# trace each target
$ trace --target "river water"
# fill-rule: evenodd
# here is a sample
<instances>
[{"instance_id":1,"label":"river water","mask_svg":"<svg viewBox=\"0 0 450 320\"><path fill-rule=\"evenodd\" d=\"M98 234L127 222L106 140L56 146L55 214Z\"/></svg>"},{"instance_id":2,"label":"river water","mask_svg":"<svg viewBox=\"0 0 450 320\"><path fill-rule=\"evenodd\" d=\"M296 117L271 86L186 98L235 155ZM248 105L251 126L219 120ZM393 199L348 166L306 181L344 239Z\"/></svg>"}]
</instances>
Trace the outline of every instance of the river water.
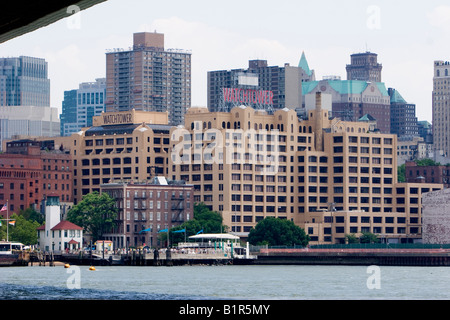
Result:
<instances>
[{"instance_id":1,"label":"river water","mask_svg":"<svg viewBox=\"0 0 450 320\"><path fill-rule=\"evenodd\" d=\"M239 266L227 265L219 266L136 267L120 266L99 266L92 272L88 266L72 266L66 269L62 266L54 266L4 267L0 268L0 300L6 300L219 300L223 299L240 300L415 300L445 300L450 298L450 267L403 267L329 266Z\"/></svg>"}]
</instances>

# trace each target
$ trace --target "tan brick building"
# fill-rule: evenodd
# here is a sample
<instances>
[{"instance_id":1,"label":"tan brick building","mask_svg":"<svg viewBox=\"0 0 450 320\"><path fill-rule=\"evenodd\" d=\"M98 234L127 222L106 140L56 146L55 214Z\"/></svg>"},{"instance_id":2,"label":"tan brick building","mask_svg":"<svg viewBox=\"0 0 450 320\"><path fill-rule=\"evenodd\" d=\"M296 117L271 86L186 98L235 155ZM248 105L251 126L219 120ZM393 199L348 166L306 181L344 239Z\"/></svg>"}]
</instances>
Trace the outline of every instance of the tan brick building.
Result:
<instances>
[{"instance_id":1,"label":"tan brick building","mask_svg":"<svg viewBox=\"0 0 450 320\"><path fill-rule=\"evenodd\" d=\"M93 118L93 127L87 128L69 137L64 137L64 145L70 148L73 160L74 193L73 197L75 204L82 199L82 196L93 191L100 191L101 184L120 181L125 182L141 182L149 180L158 175L166 176L169 150L169 134L171 126L168 125L167 113L136 111L105 113Z\"/></svg>"},{"instance_id":2,"label":"tan brick building","mask_svg":"<svg viewBox=\"0 0 450 320\"><path fill-rule=\"evenodd\" d=\"M248 107L235 107L228 113L211 113L203 108L191 108L186 115L185 128L172 128L172 151L169 168L169 178L186 181L194 186L194 202L203 202L213 210L222 212L225 223L235 232L245 238L256 223L265 217L272 216L293 220L300 227L306 227L315 243L343 242L347 232L358 234L368 230L392 241L407 242L421 237L421 193L442 188L441 184L397 184L397 141L395 135L369 132L368 124L361 122L345 122L338 119L329 119L328 112L319 108L310 111L308 120L300 121L293 110L277 110L272 116ZM343 220L350 227L333 229L331 238L320 236L329 227L325 223L325 216L330 215L330 208L333 215L342 212ZM353 215L360 215L359 224L351 225ZM364 212L363 216L352 212Z\"/></svg>"}]
</instances>

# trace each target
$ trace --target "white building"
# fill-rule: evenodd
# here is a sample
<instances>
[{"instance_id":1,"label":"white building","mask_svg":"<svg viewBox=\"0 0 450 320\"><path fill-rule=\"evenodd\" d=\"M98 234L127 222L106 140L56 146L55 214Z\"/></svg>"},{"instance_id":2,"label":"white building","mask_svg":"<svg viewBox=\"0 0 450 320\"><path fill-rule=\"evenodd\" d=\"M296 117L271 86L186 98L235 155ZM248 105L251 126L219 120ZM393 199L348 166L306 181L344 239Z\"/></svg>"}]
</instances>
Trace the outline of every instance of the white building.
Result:
<instances>
[{"instance_id":1,"label":"white building","mask_svg":"<svg viewBox=\"0 0 450 320\"><path fill-rule=\"evenodd\" d=\"M39 228L38 229L38 244L41 250L48 251L53 251L74 250L81 249L83 244L83 228L80 227L68 221L61 221L61 213L59 199L57 196L48 196L46 201L45 216L45 225Z\"/></svg>"},{"instance_id":2,"label":"white building","mask_svg":"<svg viewBox=\"0 0 450 320\"><path fill-rule=\"evenodd\" d=\"M10 139L14 136L30 136L41 137L39 136L51 137L58 136L59 134L60 123L57 108L49 107L21 106L0 106L0 150L4 140Z\"/></svg>"}]
</instances>

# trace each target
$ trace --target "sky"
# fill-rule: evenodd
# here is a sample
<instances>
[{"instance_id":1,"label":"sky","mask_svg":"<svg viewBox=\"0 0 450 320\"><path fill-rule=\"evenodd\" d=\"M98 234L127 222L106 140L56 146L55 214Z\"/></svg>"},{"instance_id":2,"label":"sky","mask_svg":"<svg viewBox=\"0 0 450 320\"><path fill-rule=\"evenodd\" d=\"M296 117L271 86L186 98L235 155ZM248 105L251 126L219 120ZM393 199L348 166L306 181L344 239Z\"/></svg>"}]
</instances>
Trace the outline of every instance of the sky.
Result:
<instances>
[{"instance_id":1,"label":"sky","mask_svg":"<svg viewBox=\"0 0 450 320\"><path fill-rule=\"evenodd\" d=\"M416 114L419 120L432 121L431 101L433 85L433 61L438 60L450 61L450 5L447 0L412 1L400 0L331 0L313 1L291 0L229 0L225 1L209 0L166 0L162 1L142 0L109 0L40 29L0 44L0 57L30 56L43 58L48 62L51 85L51 105L60 109L65 91L75 89L83 82L92 82L106 76L106 53L108 49L132 47L133 33L143 31L165 33L165 48L182 49L192 51L192 106L207 106L207 71L248 68L248 61L254 59L265 59L270 66L298 65L302 52L306 55L310 68L314 70L319 81L323 76L336 75L346 80L346 65L350 63L350 54L368 51L378 53L378 62L383 65L382 80L388 88L396 88L407 102L416 104Z\"/></svg>"}]
</instances>

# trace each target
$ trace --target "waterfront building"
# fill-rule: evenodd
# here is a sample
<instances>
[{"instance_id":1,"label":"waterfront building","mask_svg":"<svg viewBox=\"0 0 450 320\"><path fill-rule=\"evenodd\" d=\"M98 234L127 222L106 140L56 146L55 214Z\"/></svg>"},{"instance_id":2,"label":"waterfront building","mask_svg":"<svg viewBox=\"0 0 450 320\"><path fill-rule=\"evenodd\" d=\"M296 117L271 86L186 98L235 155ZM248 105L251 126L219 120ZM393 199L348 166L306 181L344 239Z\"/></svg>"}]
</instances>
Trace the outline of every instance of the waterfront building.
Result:
<instances>
[{"instance_id":1,"label":"waterfront building","mask_svg":"<svg viewBox=\"0 0 450 320\"><path fill-rule=\"evenodd\" d=\"M282 67L274 66L269 66L266 60L250 60L248 69L221 70L208 72L207 81L207 106L210 112L229 112L234 107L243 105L252 107L253 109L266 111L272 113L277 110L285 108L296 110L302 108L302 102L301 85L303 78L310 78L314 75L309 69L305 71L301 67L291 66L287 63ZM306 59L300 62L306 68L307 63Z\"/></svg>"},{"instance_id":2,"label":"waterfront building","mask_svg":"<svg viewBox=\"0 0 450 320\"><path fill-rule=\"evenodd\" d=\"M50 106L50 81L48 78L48 63L43 59L34 57L20 56L21 57L0 58L0 106L29 106L46 107Z\"/></svg>"},{"instance_id":3,"label":"waterfront building","mask_svg":"<svg viewBox=\"0 0 450 320\"><path fill-rule=\"evenodd\" d=\"M97 116L104 112L105 106L104 102L105 98L106 80L107 79L101 78L93 82L81 83L78 89L67 91L64 92L64 99L62 103L62 112L60 116L60 136L68 136L79 131L83 128L92 126L92 120L93 116Z\"/></svg>"},{"instance_id":4,"label":"waterfront building","mask_svg":"<svg viewBox=\"0 0 450 320\"><path fill-rule=\"evenodd\" d=\"M446 188L446 189L428 193L423 198L423 241L427 244L450 244L450 217L448 213L448 209L450 204L450 189Z\"/></svg>"},{"instance_id":5,"label":"waterfront building","mask_svg":"<svg viewBox=\"0 0 450 320\"><path fill-rule=\"evenodd\" d=\"M450 157L450 121L449 123L450 116L448 102L450 99L450 73L449 75L450 67L450 62L446 61L434 61L434 71L433 84L432 101L433 145L433 149L437 152L441 151L443 156Z\"/></svg>"},{"instance_id":6,"label":"waterfront building","mask_svg":"<svg viewBox=\"0 0 450 320\"><path fill-rule=\"evenodd\" d=\"M185 50L173 49L164 49L164 34L143 32L134 34L133 47L128 49L114 49L106 53L106 92L105 111L110 112L126 111L134 109L140 111L168 112L170 125L183 124L185 111L191 106L191 53Z\"/></svg>"},{"instance_id":7,"label":"waterfront building","mask_svg":"<svg viewBox=\"0 0 450 320\"><path fill-rule=\"evenodd\" d=\"M161 241L158 235L173 227L177 226L193 218L193 209L194 205L193 194L193 186L185 183L184 181L169 181L163 177L157 177L144 183L133 183L115 182L101 185L101 192L105 192L115 199L119 210L115 226L111 232L103 235L104 239L112 241L114 248L137 247L141 246L158 247L167 246L167 241Z\"/></svg>"},{"instance_id":8,"label":"waterfront building","mask_svg":"<svg viewBox=\"0 0 450 320\"><path fill-rule=\"evenodd\" d=\"M41 250L46 251L58 251L60 252L64 250L78 250L82 248L83 244L83 228L63 219L63 214L61 213L60 206L59 197L55 195L49 195L45 200L45 224L41 226L37 229L38 235L38 245Z\"/></svg>"},{"instance_id":9,"label":"waterfront building","mask_svg":"<svg viewBox=\"0 0 450 320\"><path fill-rule=\"evenodd\" d=\"M61 210L64 214L72 205L72 159L69 153L59 150L55 150L51 142L26 139L7 142L6 147L6 152L0 154L0 203L8 203L8 208L10 213L17 213L30 207L43 213L45 207L42 203L48 195L57 195L61 201Z\"/></svg>"},{"instance_id":10,"label":"waterfront building","mask_svg":"<svg viewBox=\"0 0 450 320\"><path fill-rule=\"evenodd\" d=\"M272 114L249 107L235 107L229 113L211 112L204 108L191 108L186 115L185 128L172 128L171 141L173 151L170 158L169 177L175 180L183 180L194 185L194 202L203 202L211 209L222 213L224 222L232 231L245 238L258 221L270 216L291 220L302 227L312 222L319 222L315 216L329 212L365 212L363 221L369 219L371 232L382 234L387 241L419 241L421 234L421 212L420 193L443 187L437 184L422 184L418 187L397 183L397 139L395 135L369 131L369 123L343 121L337 118L331 118L327 110L321 109L321 93L316 94L317 108L309 111L307 119L299 119L295 111L287 109L277 110ZM332 230L332 241L340 243L345 241L343 234L335 235L336 230ZM314 237L329 231L322 223L320 232L312 228ZM382 217L381 225L373 225L374 217ZM399 221L400 225L391 230L391 220ZM367 229L359 227L351 230L361 233Z\"/></svg>"},{"instance_id":11,"label":"waterfront building","mask_svg":"<svg viewBox=\"0 0 450 320\"><path fill-rule=\"evenodd\" d=\"M146 181L158 175L167 175L170 133L172 126L168 125L168 114L164 112L149 112L132 110L121 112L106 112L99 116L93 116L93 126L85 128L69 137L64 137L59 139L58 145L62 144L70 149L73 160L73 167L74 189L73 198L75 204L82 199L83 195L96 191L100 192L101 185L118 180L130 182Z\"/></svg>"}]
</instances>

